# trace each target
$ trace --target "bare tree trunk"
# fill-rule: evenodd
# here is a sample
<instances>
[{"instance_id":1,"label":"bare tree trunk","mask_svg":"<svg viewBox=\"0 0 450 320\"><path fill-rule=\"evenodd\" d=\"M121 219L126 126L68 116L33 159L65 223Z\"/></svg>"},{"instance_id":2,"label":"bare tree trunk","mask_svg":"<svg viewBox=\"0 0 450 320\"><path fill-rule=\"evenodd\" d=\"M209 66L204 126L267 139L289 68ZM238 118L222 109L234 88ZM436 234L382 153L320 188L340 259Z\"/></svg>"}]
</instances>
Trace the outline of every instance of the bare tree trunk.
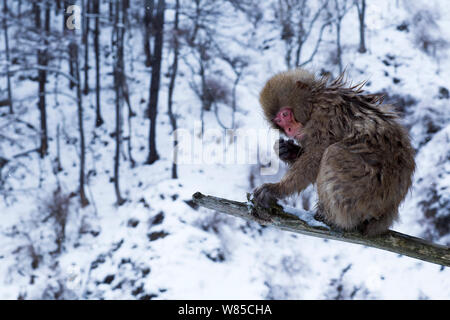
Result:
<instances>
[{"instance_id":1,"label":"bare tree trunk","mask_svg":"<svg viewBox=\"0 0 450 320\"><path fill-rule=\"evenodd\" d=\"M100 93L101 86L100 81L100 48L99 44L100 28L99 24L100 16L100 0L93 0L93 11L95 15L95 20L94 43L95 56L96 68L96 127L100 126L105 122L102 118L101 112Z\"/></svg>"},{"instance_id":2,"label":"bare tree trunk","mask_svg":"<svg viewBox=\"0 0 450 320\"><path fill-rule=\"evenodd\" d=\"M68 7L75 4L76 0L71 0L69 1L64 1L64 12L63 27L63 31L64 35L71 33L69 34L71 34L73 30L68 29L66 25L66 21L67 22L70 15L68 12ZM70 48L70 42L69 44L69 73L72 78L76 78L75 73L75 57L73 56L74 52ZM69 89L73 89L76 85L73 81L69 81Z\"/></svg>"},{"instance_id":3,"label":"bare tree trunk","mask_svg":"<svg viewBox=\"0 0 450 320\"><path fill-rule=\"evenodd\" d=\"M114 4L113 0L108 0L109 2L109 21L112 22L114 21Z\"/></svg>"},{"instance_id":4,"label":"bare tree trunk","mask_svg":"<svg viewBox=\"0 0 450 320\"><path fill-rule=\"evenodd\" d=\"M44 37L45 49L38 49L37 56L38 65L44 67L38 70L38 79L39 87L38 91L39 99L38 105L40 113L40 139L41 143L39 151L41 159L45 157L48 151L48 137L47 126L46 103L46 89L47 73L44 66L47 66L48 56L47 45L48 47L48 42L47 38L50 27L50 9L48 3L45 10L45 35ZM33 10L35 15L35 19L36 29L42 31L41 10L40 6L35 2L33 5Z\"/></svg>"},{"instance_id":5,"label":"bare tree trunk","mask_svg":"<svg viewBox=\"0 0 450 320\"><path fill-rule=\"evenodd\" d=\"M18 11L17 16L18 20L21 21L22 17L22 0L19 0L18 2L17 9L17 13Z\"/></svg>"},{"instance_id":6,"label":"bare tree trunk","mask_svg":"<svg viewBox=\"0 0 450 320\"><path fill-rule=\"evenodd\" d=\"M204 130L204 112L207 111L211 110L211 104L208 102L207 104L207 99L206 95L207 91L206 85L205 74L205 70L202 58L200 55L200 68L199 72L201 79L201 86L202 104L200 120L201 120L201 134L203 134Z\"/></svg>"},{"instance_id":7,"label":"bare tree trunk","mask_svg":"<svg viewBox=\"0 0 450 320\"><path fill-rule=\"evenodd\" d=\"M90 19L89 15L91 12L91 5L90 0L83 0L83 2L84 10L82 10L83 16L84 14L83 34L84 56L84 87L83 94L86 95L89 93L89 35Z\"/></svg>"},{"instance_id":8,"label":"bare tree trunk","mask_svg":"<svg viewBox=\"0 0 450 320\"><path fill-rule=\"evenodd\" d=\"M285 53L284 57L287 68L298 67L305 63L301 63L303 46L310 37L316 23L321 20L322 13L328 6L328 0L313 1L301 0L278 0L273 8L276 12L276 17L277 28L281 28L281 38L285 45ZM318 47L322 39L322 27L315 46ZM314 49L309 61L313 59L316 49ZM314 7L310 3L314 3L318 7ZM328 24L328 21L324 21L323 24Z\"/></svg>"},{"instance_id":9,"label":"bare tree trunk","mask_svg":"<svg viewBox=\"0 0 450 320\"><path fill-rule=\"evenodd\" d=\"M132 154L132 117L128 116L128 128L127 147L129 148L127 148L129 160L130 160L131 168L134 168L136 164L136 162L133 157Z\"/></svg>"},{"instance_id":10,"label":"bare tree trunk","mask_svg":"<svg viewBox=\"0 0 450 320\"><path fill-rule=\"evenodd\" d=\"M336 25L336 35L337 53L337 57L339 69L339 73L342 73L343 69L342 62L342 56L341 37L341 21L339 18L338 21Z\"/></svg>"},{"instance_id":11,"label":"bare tree trunk","mask_svg":"<svg viewBox=\"0 0 450 320\"><path fill-rule=\"evenodd\" d=\"M152 56L151 49L150 40L152 37L152 21L153 21L152 17L154 9L154 0L144 0L144 8L145 12L144 17L144 51L146 58L145 66L150 67L152 64Z\"/></svg>"},{"instance_id":12,"label":"bare tree trunk","mask_svg":"<svg viewBox=\"0 0 450 320\"><path fill-rule=\"evenodd\" d=\"M199 74L201 78L201 82L202 108L206 111L211 111L212 106L212 102L210 98L209 91L209 90L206 84L206 77L205 66L204 62L203 55L204 54L200 53L200 67Z\"/></svg>"},{"instance_id":13,"label":"bare tree trunk","mask_svg":"<svg viewBox=\"0 0 450 320\"><path fill-rule=\"evenodd\" d=\"M135 168L136 162L132 155L132 132L133 134L132 125L132 118L137 115L133 110L131 106L131 101L128 87L125 67L125 63L123 63L122 91L123 97L128 107L128 118L127 116L128 124L128 137L126 138L127 142L127 146L128 156L130 163L131 168ZM124 0L123 9L123 25L128 27L128 10L130 6L129 0Z\"/></svg>"},{"instance_id":14,"label":"bare tree trunk","mask_svg":"<svg viewBox=\"0 0 450 320\"><path fill-rule=\"evenodd\" d=\"M156 123L158 99L160 84L160 73L162 56L163 44L164 13L165 9L165 0L158 0L157 11L154 20L155 33L154 46L154 53L152 65L152 76L150 88L150 95L148 107L148 112L150 120L149 133L149 154L146 163L148 164L152 164L159 159L159 156L156 149L156 129L157 123Z\"/></svg>"},{"instance_id":15,"label":"bare tree trunk","mask_svg":"<svg viewBox=\"0 0 450 320\"><path fill-rule=\"evenodd\" d=\"M67 12L67 8L69 5L67 1L68 0L62 0L63 2L63 12L62 29L63 35L66 35L67 33L66 23L67 21L68 16L69 16Z\"/></svg>"},{"instance_id":16,"label":"bare tree trunk","mask_svg":"<svg viewBox=\"0 0 450 320\"><path fill-rule=\"evenodd\" d=\"M136 116L136 114L133 110L131 106L131 101L130 99L128 87L125 68L125 64L124 63L123 68L122 86L122 93L128 108L128 117L130 118ZM122 25L123 25L125 29L128 25L128 13L129 5L128 0L124 0L122 10L123 15L122 18Z\"/></svg>"},{"instance_id":17,"label":"bare tree trunk","mask_svg":"<svg viewBox=\"0 0 450 320\"><path fill-rule=\"evenodd\" d=\"M361 6L360 4L360 0L356 0L356 3L355 1L357 7L359 20L360 40L359 50L357 50L361 53L365 53L367 50L366 51L365 38L365 20L366 2L365 0L361 0Z\"/></svg>"},{"instance_id":18,"label":"bare tree trunk","mask_svg":"<svg viewBox=\"0 0 450 320\"><path fill-rule=\"evenodd\" d=\"M195 40L197 36L198 31L200 27L199 24L199 18L201 14L201 10L200 1L202 0L194 0L195 4L195 10L194 25L193 30L191 36L188 41L190 45L193 45Z\"/></svg>"},{"instance_id":19,"label":"bare tree trunk","mask_svg":"<svg viewBox=\"0 0 450 320\"><path fill-rule=\"evenodd\" d=\"M175 18L173 32L173 45L174 51L173 62L171 68L170 80L168 94L168 113L174 135L176 134L177 126L176 117L173 112L173 95L175 88L175 82L177 74L178 67L179 51L179 36L178 32L179 18L179 0L176 0L175 9ZM178 178L177 169L177 145L178 141L176 135L173 138L173 155L172 172L171 176L173 180Z\"/></svg>"},{"instance_id":20,"label":"bare tree trunk","mask_svg":"<svg viewBox=\"0 0 450 320\"><path fill-rule=\"evenodd\" d=\"M61 158L60 135L60 126L61 125L57 124L56 133L57 152L56 159L56 163L57 167L56 168L56 172L61 172L63 169L61 163Z\"/></svg>"},{"instance_id":21,"label":"bare tree trunk","mask_svg":"<svg viewBox=\"0 0 450 320\"><path fill-rule=\"evenodd\" d=\"M291 69L291 64L292 46L292 41L285 41L286 45L285 62L288 70Z\"/></svg>"},{"instance_id":22,"label":"bare tree trunk","mask_svg":"<svg viewBox=\"0 0 450 320\"><path fill-rule=\"evenodd\" d=\"M86 196L85 187L85 140L84 131L83 108L81 81L79 58L79 48L76 36L76 30L67 28L64 24L64 33L70 37L68 48L69 54L69 64L71 67L76 82L71 81L71 86L74 85L76 89L77 103L77 113L79 129L80 149L79 185L80 201L82 207L88 206L89 202ZM65 9L70 5L75 4L75 0L68 1L70 2L65 1ZM65 21L67 21L67 17L65 17ZM64 13L67 14L67 9Z\"/></svg>"},{"instance_id":23,"label":"bare tree trunk","mask_svg":"<svg viewBox=\"0 0 450 320\"><path fill-rule=\"evenodd\" d=\"M89 202L86 196L85 189L85 143L83 119L83 107L82 102L81 81L78 58L78 45L74 38L72 45L73 55L75 59L75 70L77 82L76 88L77 90L77 96L78 118L79 125L80 143L80 169L79 173L80 191L80 198L81 206L83 207L88 206Z\"/></svg>"},{"instance_id":24,"label":"bare tree trunk","mask_svg":"<svg viewBox=\"0 0 450 320\"><path fill-rule=\"evenodd\" d=\"M354 2L349 0L335 0L335 9L333 15L335 16L336 34L337 56L337 61L339 68L339 73L342 73L343 69L342 62L342 55L341 34L342 20L348 12L353 6Z\"/></svg>"},{"instance_id":25,"label":"bare tree trunk","mask_svg":"<svg viewBox=\"0 0 450 320\"><path fill-rule=\"evenodd\" d=\"M232 114L231 128L235 130L235 119L237 108L237 87L240 81L245 69L248 65L248 58L244 56L235 56L234 58L226 55L221 52L220 57L229 64L233 71L235 75L235 79L233 83L231 94L232 102L231 100ZM220 123L219 119L217 118L218 122Z\"/></svg>"},{"instance_id":26,"label":"bare tree trunk","mask_svg":"<svg viewBox=\"0 0 450 320\"><path fill-rule=\"evenodd\" d=\"M242 72L237 72L236 75L235 81L234 81L232 89L232 116L231 127L232 129L236 129L235 126L235 118L237 106L237 101L236 92L237 86L239 82L242 75Z\"/></svg>"},{"instance_id":27,"label":"bare tree trunk","mask_svg":"<svg viewBox=\"0 0 450 320\"><path fill-rule=\"evenodd\" d=\"M120 153L122 142L122 117L123 95L124 62L123 49L124 30L125 26L123 22L125 8L122 12L123 2L119 0L116 0L115 7L116 10L115 15L115 21L114 28L116 48L115 53L114 81L116 96L116 133L115 131L116 147L114 161L114 184L117 202L117 205L122 205L126 200L121 196L119 180L120 166Z\"/></svg>"},{"instance_id":28,"label":"bare tree trunk","mask_svg":"<svg viewBox=\"0 0 450 320\"><path fill-rule=\"evenodd\" d=\"M296 53L295 64L295 65L297 68L300 64L300 59L302 51L303 43L303 41L301 40L299 41L298 41Z\"/></svg>"},{"instance_id":29,"label":"bare tree trunk","mask_svg":"<svg viewBox=\"0 0 450 320\"><path fill-rule=\"evenodd\" d=\"M3 14L4 16L3 20L4 34L5 47L6 63L7 86L9 105L9 110L10 114L13 114L13 100L12 95L11 80L11 76L9 71L10 63L9 39L8 36L8 24L7 17L9 12L8 9L7 4L7 0L4 0Z\"/></svg>"}]
</instances>

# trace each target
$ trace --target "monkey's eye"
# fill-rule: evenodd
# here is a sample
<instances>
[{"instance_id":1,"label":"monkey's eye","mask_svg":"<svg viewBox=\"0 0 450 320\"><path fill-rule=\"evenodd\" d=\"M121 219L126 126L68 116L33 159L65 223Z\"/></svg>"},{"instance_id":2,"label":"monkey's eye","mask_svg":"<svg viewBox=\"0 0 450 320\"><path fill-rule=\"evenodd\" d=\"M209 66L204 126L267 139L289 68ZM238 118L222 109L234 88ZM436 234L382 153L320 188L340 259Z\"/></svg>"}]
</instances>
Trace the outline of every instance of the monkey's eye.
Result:
<instances>
[{"instance_id":1,"label":"monkey's eye","mask_svg":"<svg viewBox=\"0 0 450 320\"><path fill-rule=\"evenodd\" d=\"M283 112L282 115L283 117L287 117L288 115L288 113L287 112Z\"/></svg>"}]
</instances>

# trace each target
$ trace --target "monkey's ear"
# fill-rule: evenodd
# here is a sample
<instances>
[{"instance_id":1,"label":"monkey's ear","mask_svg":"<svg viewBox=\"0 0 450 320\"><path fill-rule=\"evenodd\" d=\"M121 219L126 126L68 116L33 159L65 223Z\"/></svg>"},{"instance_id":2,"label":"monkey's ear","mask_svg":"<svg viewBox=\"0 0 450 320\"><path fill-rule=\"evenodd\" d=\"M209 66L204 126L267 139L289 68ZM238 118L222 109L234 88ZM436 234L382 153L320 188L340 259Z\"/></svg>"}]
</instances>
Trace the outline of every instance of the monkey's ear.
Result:
<instances>
[{"instance_id":1,"label":"monkey's ear","mask_svg":"<svg viewBox=\"0 0 450 320\"><path fill-rule=\"evenodd\" d=\"M306 83L301 81L297 81L296 84L299 89L305 89L309 88L309 85Z\"/></svg>"}]
</instances>

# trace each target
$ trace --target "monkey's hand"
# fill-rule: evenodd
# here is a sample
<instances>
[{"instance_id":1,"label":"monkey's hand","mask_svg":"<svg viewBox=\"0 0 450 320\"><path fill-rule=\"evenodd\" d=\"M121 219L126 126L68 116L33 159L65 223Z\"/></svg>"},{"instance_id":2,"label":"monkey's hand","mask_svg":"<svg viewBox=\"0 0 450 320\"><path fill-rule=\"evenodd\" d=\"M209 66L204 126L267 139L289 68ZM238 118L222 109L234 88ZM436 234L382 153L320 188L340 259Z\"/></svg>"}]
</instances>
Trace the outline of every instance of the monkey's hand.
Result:
<instances>
[{"instance_id":1,"label":"monkey's hand","mask_svg":"<svg viewBox=\"0 0 450 320\"><path fill-rule=\"evenodd\" d=\"M293 139L285 140L280 138L279 140L275 142L274 146L274 150L279 156L281 160L291 164L292 163L300 156L303 151L303 148L294 143Z\"/></svg>"},{"instance_id":2,"label":"monkey's hand","mask_svg":"<svg viewBox=\"0 0 450 320\"><path fill-rule=\"evenodd\" d=\"M272 205L277 203L276 202L279 197L276 192L274 186L276 185L272 183L266 183L255 189L253 194L255 203L256 204L266 208L268 208Z\"/></svg>"}]
</instances>

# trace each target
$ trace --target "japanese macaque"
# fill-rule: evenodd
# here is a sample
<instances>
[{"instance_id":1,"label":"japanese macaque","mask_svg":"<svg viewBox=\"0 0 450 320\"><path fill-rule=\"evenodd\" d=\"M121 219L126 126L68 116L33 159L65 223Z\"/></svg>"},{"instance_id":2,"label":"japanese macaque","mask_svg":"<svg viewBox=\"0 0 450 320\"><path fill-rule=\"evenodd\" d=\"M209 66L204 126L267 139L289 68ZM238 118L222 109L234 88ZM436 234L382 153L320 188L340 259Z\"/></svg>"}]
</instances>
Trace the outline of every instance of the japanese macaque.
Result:
<instances>
[{"instance_id":1,"label":"japanese macaque","mask_svg":"<svg viewBox=\"0 0 450 320\"><path fill-rule=\"evenodd\" d=\"M347 87L342 75L328 85L328 78L317 78L301 68L274 75L265 85L260 94L260 102L266 118L272 126L280 130L292 140L279 140L274 147L280 158L289 164L289 170L279 183L265 183L254 190L254 199L257 204L268 207L277 200L302 191L310 184L316 184L319 200L315 217L338 229L346 231L359 230L365 235L372 236L384 233L398 217L398 208L410 188L415 167L414 154L407 131L399 124L397 115L391 110L391 106L382 104L382 95L365 94L362 88L365 83Z\"/></svg>"}]
</instances>

